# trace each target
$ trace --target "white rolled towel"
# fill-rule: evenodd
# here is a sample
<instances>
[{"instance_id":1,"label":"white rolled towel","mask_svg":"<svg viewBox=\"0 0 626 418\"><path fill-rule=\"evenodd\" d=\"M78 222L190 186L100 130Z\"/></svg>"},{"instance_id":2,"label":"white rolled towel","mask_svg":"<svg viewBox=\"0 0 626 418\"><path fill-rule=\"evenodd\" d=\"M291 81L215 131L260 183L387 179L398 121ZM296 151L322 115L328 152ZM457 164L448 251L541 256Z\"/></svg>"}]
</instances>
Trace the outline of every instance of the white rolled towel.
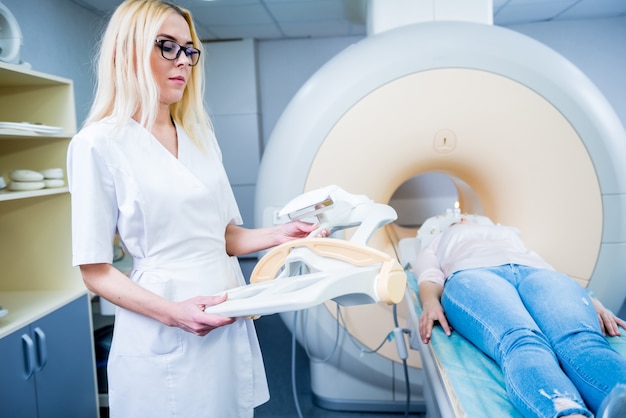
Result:
<instances>
[{"instance_id":1,"label":"white rolled towel","mask_svg":"<svg viewBox=\"0 0 626 418\"><path fill-rule=\"evenodd\" d=\"M16 191L25 191L36 190L41 189L45 187L45 183L42 181L12 181L9 185L9 190Z\"/></svg>"},{"instance_id":2,"label":"white rolled towel","mask_svg":"<svg viewBox=\"0 0 626 418\"><path fill-rule=\"evenodd\" d=\"M44 183L46 188L55 188L62 187L66 184L65 183L63 179L50 179L46 178L43 182Z\"/></svg>"},{"instance_id":3,"label":"white rolled towel","mask_svg":"<svg viewBox=\"0 0 626 418\"><path fill-rule=\"evenodd\" d=\"M40 171L40 172L44 177L46 179L63 179L64 177L64 172L62 168L50 168Z\"/></svg>"},{"instance_id":4,"label":"white rolled towel","mask_svg":"<svg viewBox=\"0 0 626 418\"><path fill-rule=\"evenodd\" d=\"M9 177L12 181L19 182L40 182L44 179L44 175L42 173L32 170L22 169L14 170L9 173Z\"/></svg>"}]
</instances>

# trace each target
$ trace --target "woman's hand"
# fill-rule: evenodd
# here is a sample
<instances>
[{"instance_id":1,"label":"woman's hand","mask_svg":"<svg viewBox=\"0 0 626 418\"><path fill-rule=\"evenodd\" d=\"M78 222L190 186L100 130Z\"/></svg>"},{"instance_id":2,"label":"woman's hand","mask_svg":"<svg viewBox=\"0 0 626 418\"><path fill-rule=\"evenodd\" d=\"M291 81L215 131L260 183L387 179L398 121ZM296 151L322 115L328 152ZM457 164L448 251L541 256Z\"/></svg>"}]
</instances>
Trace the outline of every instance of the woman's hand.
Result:
<instances>
[{"instance_id":1,"label":"woman's hand","mask_svg":"<svg viewBox=\"0 0 626 418\"><path fill-rule=\"evenodd\" d=\"M443 288L440 284L432 282L426 281L419 284L419 292L418 292L422 306L422 313L419 320L419 331L421 340L427 345L431 339L433 326L438 322L448 336L451 335L451 328L448 322L442 306L440 300Z\"/></svg>"},{"instance_id":2,"label":"woman's hand","mask_svg":"<svg viewBox=\"0 0 626 418\"><path fill-rule=\"evenodd\" d=\"M173 302L174 306L172 312L172 323L167 325L178 327L186 331L202 337L215 329L222 326L232 324L236 318L225 317L220 315L204 313L205 307L219 304L223 302L227 299L227 294L217 296L199 296L180 302Z\"/></svg>"},{"instance_id":3,"label":"woman's hand","mask_svg":"<svg viewBox=\"0 0 626 418\"><path fill-rule=\"evenodd\" d=\"M292 221L287 223L263 228L248 229L230 224L227 226L225 235L227 255L238 256L264 250L289 241L299 238L305 238L318 229L320 225L299 221ZM318 237L325 237L329 235L328 229L320 229L316 235Z\"/></svg>"},{"instance_id":4,"label":"woman's hand","mask_svg":"<svg viewBox=\"0 0 626 418\"><path fill-rule=\"evenodd\" d=\"M315 231L320 225L298 221L293 221L277 226L279 229L279 243L287 242L294 239L307 237L311 233ZM327 237L330 232L326 229L320 229L316 236L317 237Z\"/></svg>"},{"instance_id":5,"label":"woman's hand","mask_svg":"<svg viewBox=\"0 0 626 418\"><path fill-rule=\"evenodd\" d=\"M618 325L622 327L622 328L626 328L626 322L615 315L609 310L604 307L600 301L592 297L591 299L598 316L598 318L603 335L616 336L620 336L621 334Z\"/></svg>"}]
</instances>

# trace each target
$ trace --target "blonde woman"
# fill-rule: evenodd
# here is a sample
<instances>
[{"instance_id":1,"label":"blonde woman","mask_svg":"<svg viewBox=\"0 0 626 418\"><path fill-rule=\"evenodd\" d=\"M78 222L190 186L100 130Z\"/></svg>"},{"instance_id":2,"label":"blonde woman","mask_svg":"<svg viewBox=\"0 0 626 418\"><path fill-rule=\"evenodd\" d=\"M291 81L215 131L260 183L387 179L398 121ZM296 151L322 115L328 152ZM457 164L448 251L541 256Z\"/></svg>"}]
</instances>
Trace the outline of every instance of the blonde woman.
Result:
<instances>
[{"instance_id":1,"label":"blonde woman","mask_svg":"<svg viewBox=\"0 0 626 418\"><path fill-rule=\"evenodd\" d=\"M310 233L316 225L298 222L262 229L246 229L238 226L242 221L221 160L221 155L203 104L203 67L201 46L189 11L159 0L126 0L113 13L100 45L97 89L93 106L83 129L72 139L68 152L68 173L72 198L73 264L79 266L87 288L117 305L114 333L108 364L110 417L251 417L254 408L269 398L263 363L252 321L205 314L204 308L224 301L225 297L208 297L245 283L235 256L261 250ZM129 278L112 266L114 237L116 232L134 264Z\"/></svg>"}]
</instances>

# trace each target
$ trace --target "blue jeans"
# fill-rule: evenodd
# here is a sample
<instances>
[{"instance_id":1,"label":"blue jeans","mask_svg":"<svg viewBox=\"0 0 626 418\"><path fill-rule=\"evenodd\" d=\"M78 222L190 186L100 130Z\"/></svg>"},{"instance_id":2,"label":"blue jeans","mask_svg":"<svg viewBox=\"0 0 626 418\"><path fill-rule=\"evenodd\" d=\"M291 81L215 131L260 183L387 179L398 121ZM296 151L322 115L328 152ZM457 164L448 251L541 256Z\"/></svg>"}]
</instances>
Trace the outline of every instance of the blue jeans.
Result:
<instances>
[{"instance_id":1,"label":"blue jeans","mask_svg":"<svg viewBox=\"0 0 626 418\"><path fill-rule=\"evenodd\" d=\"M601 332L596 312L586 290L566 275L553 271L516 265L504 265L498 267L471 269L454 273L446 282L442 297L442 305L451 326L496 362L502 368L507 391L512 403L526 417L558 417L576 413L591 417L606 396L617 383L626 383L626 360L612 349Z\"/></svg>"}]
</instances>

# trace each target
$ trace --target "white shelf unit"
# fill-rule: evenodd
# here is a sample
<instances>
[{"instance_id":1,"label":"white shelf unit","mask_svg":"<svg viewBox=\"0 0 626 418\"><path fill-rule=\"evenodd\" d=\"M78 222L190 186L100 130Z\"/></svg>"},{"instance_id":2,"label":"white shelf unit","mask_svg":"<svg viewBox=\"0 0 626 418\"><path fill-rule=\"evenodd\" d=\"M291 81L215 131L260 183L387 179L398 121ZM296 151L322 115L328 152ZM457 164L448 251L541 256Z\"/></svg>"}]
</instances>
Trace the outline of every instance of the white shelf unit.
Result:
<instances>
[{"instance_id":1,"label":"white shelf unit","mask_svg":"<svg viewBox=\"0 0 626 418\"><path fill-rule=\"evenodd\" d=\"M34 297L30 307L29 298L11 297L9 292L50 292L50 299L62 303L86 292L78 271L71 264L71 242L70 199L67 187L20 192L3 189L0 193L0 298L0 305L9 310L7 315L0 319L0 337L19 326L11 308L20 299L27 305L18 322L27 322L46 314L40 307L39 296ZM48 136L28 131L0 130L0 172L6 183L10 183L9 172L16 169L44 170L48 168L59 167L65 170L67 147L76 130L76 122L73 85L71 80L45 74L15 65L0 63L0 122L25 122L62 127L62 134ZM22 306L13 308L22 311Z\"/></svg>"},{"instance_id":2,"label":"white shelf unit","mask_svg":"<svg viewBox=\"0 0 626 418\"><path fill-rule=\"evenodd\" d=\"M0 319L0 343L7 345L16 334L37 321L45 320L80 298L88 299L89 295L81 279L79 269L72 266L71 244L70 196L67 187L28 191L0 190L0 306L8 312ZM23 122L62 127L62 133L50 135L24 130L0 129L0 174L9 185L9 172L17 169L42 170L50 168L66 168L67 147L77 128L76 121L73 84L71 80L45 74L22 67L0 62L0 122ZM91 348L91 370L79 370L80 377L95 381L95 362L93 358L93 341L90 308L85 307L84 314L89 320L89 332L73 333L67 345L79 340ZM89 405L89 416L98 416L95 388L93 389L93 414ZM0 358L0 370L5 362L21 362L15 358ZM60 386L71 376L58 376ZM62 334L71 327L70 323L61 326ZM55 411L40 411L39 416L46 416ZM91 397L91 391L88 387L87 397ZM84 392L73 396L85 396Z\"/></svg>"}]
</instances>

